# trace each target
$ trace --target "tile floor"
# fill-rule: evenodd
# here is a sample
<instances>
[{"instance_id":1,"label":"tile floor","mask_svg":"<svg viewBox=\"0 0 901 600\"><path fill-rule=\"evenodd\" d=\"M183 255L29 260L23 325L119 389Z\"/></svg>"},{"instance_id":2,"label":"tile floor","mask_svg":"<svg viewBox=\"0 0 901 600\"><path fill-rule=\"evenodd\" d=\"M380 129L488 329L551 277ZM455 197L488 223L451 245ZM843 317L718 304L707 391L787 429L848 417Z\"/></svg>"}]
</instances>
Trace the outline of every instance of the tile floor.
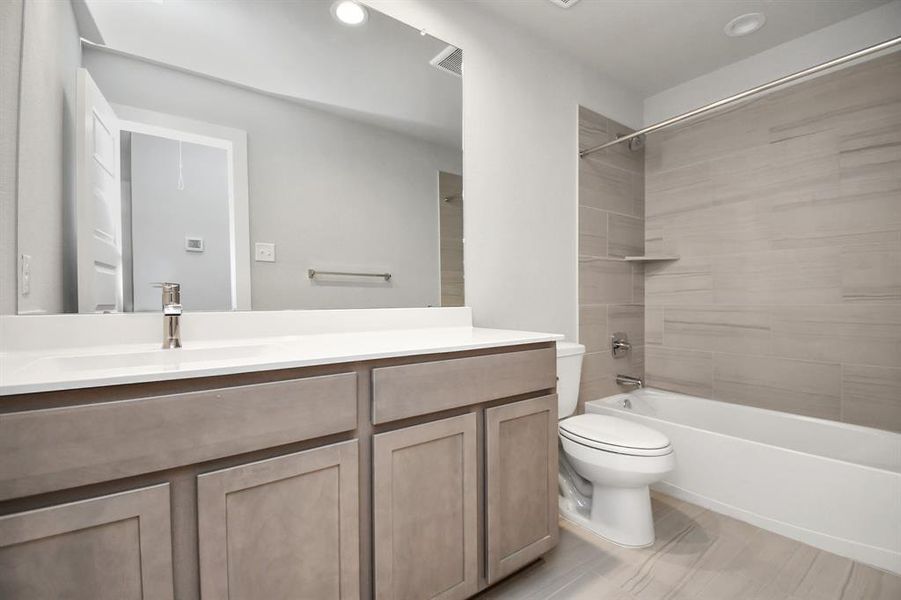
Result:
<instances>
[{"instance_id":1,"label":"tile floor","mask_svg":"<svg viewBox=\"0 0 901 600\"><path fill-rule=\"evenodd\" d=\"M660 494L653 495L657 540L653 547L637 550L618 547L565 520L561 520L561 536L559 546L543 559L479 596L480 600L800 600L901 600L901 578L783 537L742 522Z\"/></svg>"}]
</instances>

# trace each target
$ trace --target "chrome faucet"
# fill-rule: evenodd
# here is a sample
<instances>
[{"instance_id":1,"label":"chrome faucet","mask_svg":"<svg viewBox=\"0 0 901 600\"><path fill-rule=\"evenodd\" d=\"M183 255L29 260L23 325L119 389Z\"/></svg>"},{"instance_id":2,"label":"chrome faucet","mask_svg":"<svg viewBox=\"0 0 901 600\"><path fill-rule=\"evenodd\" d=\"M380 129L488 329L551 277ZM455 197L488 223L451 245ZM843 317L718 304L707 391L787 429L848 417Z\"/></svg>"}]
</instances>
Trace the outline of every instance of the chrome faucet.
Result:
<instances>
[{"instance_id":1,"label":"chrome faucet","mask_svg":"<svg viewBox=\"0 0 901 600\"><path fill-rule=\"evenodd\" d=\"M643 381L639 378L620 374L616 374L616 383L620 385L633 386L639 388L643 388Z\"/></svg>"},{"instance_id":2,"label":"chrome faucet","mask_svg":"<svg viewBox=\"0 0 901 600\"><path fill-rule=\"evenodd\" d=\"M162 349L181 348L180 331L180 318L182 314L182 307L180 299L180 284L168 282L161 282L153 286L162 288L162 307L164 318L163 336Z\"/></svg>"}]
</instances>

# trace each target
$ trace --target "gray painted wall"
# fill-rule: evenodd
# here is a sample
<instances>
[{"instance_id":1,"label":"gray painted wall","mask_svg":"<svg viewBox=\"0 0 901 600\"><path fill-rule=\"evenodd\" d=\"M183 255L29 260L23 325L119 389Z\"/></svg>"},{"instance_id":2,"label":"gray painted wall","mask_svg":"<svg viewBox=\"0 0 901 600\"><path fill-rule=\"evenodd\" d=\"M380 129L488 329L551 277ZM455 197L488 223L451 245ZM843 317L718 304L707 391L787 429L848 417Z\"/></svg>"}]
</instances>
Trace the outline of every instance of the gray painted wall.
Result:
<instances>
[{"instance_id":1,"label":"gray painted wall","mask_svg":"<svg viewBox=\"0 0 901 600\"><path fill-rule=\"evenodd\" d=\"M440 301L438 220L438 171L461 172L461 152L262 94L117 55L87 49L83 62L110 101L245 130L248 134L251 242L276 242L277 263L252 263L253 308L260 309L343 308L437 305ZM305 273L311 266L322 270L391 271L393 281L310 282Z\"/></svg>"},{"instance_id":2,"label":"gray painted wall","mask_svg":"<svg viewBox=\"0 0 901 600\"><path fill-rule=\"evenodd\" d=\"M76 292L74 270L74 253L66 251L68 240L65 233L72 230L67 221L73 218L74 180L74 138L77 70L81 63L81 51L76 21L69 2L26 2L24 9L21 78L21 97L18 130L19 143L17 193L18 252L31 256L31 292L18 297L18 312L23 313L59 313L76 307Z\"/></svg>"},{"instance_id":3,"label":"gray painted wall","mask_svg":"<svg viewBox=\"0 0 901 600\"><path fill-rule=\"evenodd\" d=\"M231 310L231 294L228 188L228 164L225 150L186 142L182 144L183 190L178 189L179 143L174 140L142 134L131 134L131 153L132 243L134 278L134 311L160 311L160 290L153 288L152 282L173 281L182 283L182 304L186 310ZM185 236L203 237L206 249L202 253L186 251Z\"/></svg>"},{"instance_id":4,"label":"gray painted wall","mask_svg":"<svg viewBox=\"0 0 901 600\"><path fill-rule=\"evenodd\" d=\"M16 191L17 167L19 80L20 71L23 0L8 0L0 3L0 314L15 314L17 305Z\"/></svg>"}]
</instances>

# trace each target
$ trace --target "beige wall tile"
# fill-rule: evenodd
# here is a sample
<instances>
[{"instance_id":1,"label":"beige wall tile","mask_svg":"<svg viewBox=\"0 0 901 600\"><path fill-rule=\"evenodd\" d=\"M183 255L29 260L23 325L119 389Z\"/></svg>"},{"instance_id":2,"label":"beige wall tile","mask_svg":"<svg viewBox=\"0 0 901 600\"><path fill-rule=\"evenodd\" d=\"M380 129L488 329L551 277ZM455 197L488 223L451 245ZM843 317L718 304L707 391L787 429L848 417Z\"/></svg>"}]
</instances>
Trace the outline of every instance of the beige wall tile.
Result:
<instances>
[{"instance_id":1,"label":"beige wall tile","mask_svg":"<svg viewBox=\"0 0 901 600\"><path fill-rule=\"evenodd\" d=\"M632 304L645 304L645 266L641 263L632 262L632 279L633 283L632 298Z\"/></svg>"},{"instance_id":2,"label":"beige wall tile","mask_svg":"<svg viewBox=\"0 0 901 600\"><path fill-rule=\"evenodd\" d=\"M663 324L663 337L667 346L678 348L752 354L771 354L771 333L770 314L767 308L732 306L707 306L705 307L670 307L666 309Z\"/></svg>"},{"instance_id":3,"label":"beige wall tile","mask_svg":"<svg viewBox=\"0 0 901 600\"><path fill-rule=\"evenodd\" d=\"M713 373L713 364L712 353L708 352L676 349L647 345L645 349L645 373L647 385L663 389L704 397L711 397L713 389L712 377Z\"/></svg>"},{"instance_id":4,"label":"beige wall tile","mask_svg":"<svg viewBox=\"0 0 901 600\"><path fill-rule=\"evenodd\" d=\"M662 262L645 265L645 304L686 305L713 304L713 277L710 259L703 257L693 257L671 262Z\"/></svg>"},{"instance_id":5,"label":"beige wall tile","mask_svg":"<svg viewBox=\"0 0 901 600\"><path fill-rule=\"evenodd\" d=\"M642 219L612 214L608 214L607 255L620 257L629 256L639 256L644 255L644 228Z\"/></svg>"},{"instance_id":6,"label":"beige wall tile","mask_svg":"<svg viewBox=\"0 0 901 600\"><path fill-rule=\"evenodd\" d=\"M839 248L811 248L792 250L779 250L756 254L729 255L716 257L713 262L713 294L716 304L748 305L825 304L842 302L841 269L839 265L840 252Z\"/></svg>"},{"instance_id":7,"label":"beige wall tile","mask_svg":"<svg viewBox=\"0 0 901 600\"><path fill-rule=\"evenodd\" d=\"M622 169L608 164L595 158L597 154L580 159L579 166L579 204L585 206L632 216L641 216L643 204L639 199L639 193L636 187L632 171Z\"/></svg>"},{"instance_id":8,"label":"beige wall tile","mask_svg":"<svg viewBox=\"0 0 901 600\"><path fill-rule=\"evenodd\" d=\"M649 383L729 401L830 418L876 426L881 422L897 428L898 371L901 367L901 69L901 53L895 53L777 91L759 101L650 136L645 152L645 251L682 256L677 262L646 265L645 287L646 372Z\"/></svg>"},{"instance_id":9,"label":"beige wall tile","mask_svg":"<svg viewBox=\"0 0 901 600\"><path fill-rule=\"evenodd\" d=\"M607 328L607 305L581 305L579 311L579 342L586 346L586 352L588 353L601 351L609 348L609 336Z\"/></svg>"},{"instance_id":10,"label":"beige wall tile","mask_svg":"<svg viewBox=\"0 0 901 600\"><path fill-rule=\"evenodd\" d=\"M614 332L623 332L627 334L629 341L634 346L643 346L645 342L644 329L644 306L640 305L612 305L608 305L607 318L607 330L611 336ZM609 339L608 346L604 349L609 349Z\"/></svg>"},{"instance_id":11,"label":"beige wall tile","mask_svg":"<svg viewBox=\"0 0 901 600\"><path fill-rule=\"evenodd\" d=\"M859 305L828 305L772 307L772 354L785 357L832 362L845 362L887 366L901 366L901 304L865 306Z\"/></svg>"},{"instance_id":12,"label":"beige wall tile","mask_svg":"<svg viewBox=\"0 0 901 600\"><path fill-rule=\"evenodd\" d=\"M584 206L579 206L579 252L580 256L606 257L608 240L607 235L608 213L600 210Z\"/></svg>"},{"instance_id":13,"label":"beige wall tile","mask_svg":"<svg viewBox=\"0 0 901 600\"><path fill-rule=\"evenodd\" d=\"M604 143L608 139L607 135L608 120L603 116L586 108L580 106L578 111L579 127L579 147L580 151Z\"/></svg>"},{"instance_id":14,"label":"beige wall tile","mask_svg":"<svg viewBox=\"0 0 901 600\"><path fill-rule=\"evenodd\" d=\"M645 344L664 345L664 306L645 305Z\"/></svg>"},{"instance_id":15,"label":"beige wall tile","mask_svg":"<svg viewBox=\"0 0 901 600\"><path fill-rule=\"evenodd\" d=\"M839 364L791 360L783 358L763 357L735 354L715 353L713 359L713 398L747 405L836 420L840 418L841 396L841 368Z\"/></svg>"},{"instance_id":16,"label":"beige wall tile","mask_svg":"<svg viewBox=\"0 0 901 600\"><path fill-rule=\"evenodd\" d=\"M901 251L880 251L869 248L846 248L841 251L841 280L843 301L850 303L870 303L901 304ZM901 194L896 202L901 205Z\"/></svg>"},{"instance_id":17,"label":"beige wall tile","mask_svg":"<svg viewBox=\"0 0 901 600\"><path fill-rule=\"evenodd\" d=\"M845 365L843 369L842 400L842 420L850 423L901 432L901 368L891 368L857 365Z\"/></svg>"},{"instance_id":18,"label":"beige wall tile","mask_svg":"<svg viewBox=\"0 0 901 600\"><path fill-rule=\"evenodd\" d=\"M621 260L597 258L589 258L581 257L579 261L579 293L580 303L589 304L605 304L609 303L628 304L632 302L633 290L632 269L630 264Z\"/></svg>"},{"instance_id":19,"label":"beige wall tile","mask_svg":"<svg viewBox=\"0 0 901 600\"><path fill-rule=\"evenodd\" d=\"M580 204L579 242L580 340L586 347L580 389L580 413L586 400L597 399L624 391L615 384L616 373L622 373L642 377L644 373L643 328L644 277L642 268L616 258L608 258L609 248L623 255L643 254L644 172L644 154L620 146L580 160L579 172ZM617 133L630 131L620 125L586 109L580 108L580 149L608 141ZM611 326L628 333L633 349L627 358L613 360L610 347Z\"/></svg>"}]
</instances>

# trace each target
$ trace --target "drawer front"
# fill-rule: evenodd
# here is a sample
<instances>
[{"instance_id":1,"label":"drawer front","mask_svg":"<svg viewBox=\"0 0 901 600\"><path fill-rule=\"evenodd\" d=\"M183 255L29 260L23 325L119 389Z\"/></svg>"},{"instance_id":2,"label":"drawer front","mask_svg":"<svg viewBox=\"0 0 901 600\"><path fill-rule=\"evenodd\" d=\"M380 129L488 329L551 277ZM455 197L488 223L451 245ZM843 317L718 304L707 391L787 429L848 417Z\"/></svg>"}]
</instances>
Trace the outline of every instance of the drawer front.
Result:
<instances>
[{"instance_id":1,"label":"drawer front","mask_svg":"<svg viewBox=\"0 0 901 600\"><path fill-rule=\"evenodd\" d=\"M357 386L355 372L333 375L130 400L19 412L0 415L0 500L126 477L214 459L350 430L357 426Z\"/></svg>"},{"instance_id":2,"label":"drawer front","mask_svg":"<svg viewBox=\"0 0 901 600\"><path fill-rule=\"evenodd\" d=\"M378 424L541 390L553 389L556 384L556 349L547 348L387 367L373 369L373 423Z\"/></svg>"}]
</instances>

